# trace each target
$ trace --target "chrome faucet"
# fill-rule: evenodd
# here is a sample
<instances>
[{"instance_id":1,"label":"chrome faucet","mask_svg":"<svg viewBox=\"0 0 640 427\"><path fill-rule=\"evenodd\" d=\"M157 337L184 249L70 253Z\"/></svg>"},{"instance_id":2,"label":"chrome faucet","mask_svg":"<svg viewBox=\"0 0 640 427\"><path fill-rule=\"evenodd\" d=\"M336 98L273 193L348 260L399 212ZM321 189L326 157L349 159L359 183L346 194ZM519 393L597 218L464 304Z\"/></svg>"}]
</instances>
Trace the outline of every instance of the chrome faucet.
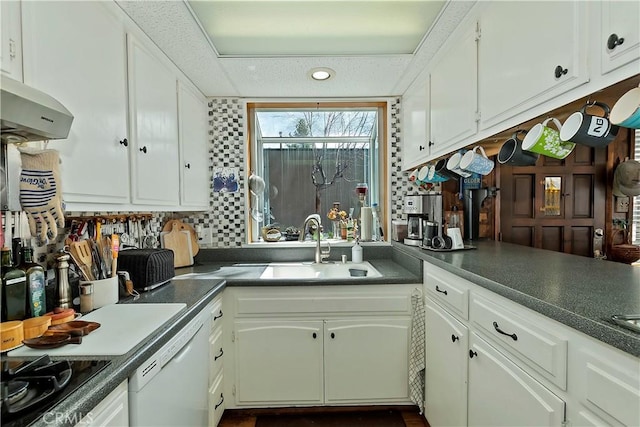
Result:
<instances>
[{"instance_id":1,"label":"chrome faucet","mask_svg":"<svg viewBox=\"0 0 640 427\"><path fill-rule=\"evenodd\" d=\"M321 217L318 213L309 215L305 220L300 235L300 241L304 241L307 228L309 222L314 222L316 226L317 242L315 252L315 263L322 263L324 258L329 256L329 253L322 253L321 248Z\"/></svg>"}]
</instances>

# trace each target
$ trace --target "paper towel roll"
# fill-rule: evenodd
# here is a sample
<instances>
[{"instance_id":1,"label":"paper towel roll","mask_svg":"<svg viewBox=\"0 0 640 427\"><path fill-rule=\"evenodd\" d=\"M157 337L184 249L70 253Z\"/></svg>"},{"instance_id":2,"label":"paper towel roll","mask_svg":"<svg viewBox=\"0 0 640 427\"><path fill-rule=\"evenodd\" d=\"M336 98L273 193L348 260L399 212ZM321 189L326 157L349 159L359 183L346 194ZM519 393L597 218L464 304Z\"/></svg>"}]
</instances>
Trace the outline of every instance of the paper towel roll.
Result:
<instances>
[{"instance_id":1,"label":"paper towel roll","mask_svg":"<svg viewBox=\"0 0 640 427\"><path fill-rule=\"evenodd\" d=\"M373 223L372 208L370 207L362 207L360 217L361 226L360 235L360 239L363 241L370 241L372 238L372 221Z\"/></svg>"}]
</instances>

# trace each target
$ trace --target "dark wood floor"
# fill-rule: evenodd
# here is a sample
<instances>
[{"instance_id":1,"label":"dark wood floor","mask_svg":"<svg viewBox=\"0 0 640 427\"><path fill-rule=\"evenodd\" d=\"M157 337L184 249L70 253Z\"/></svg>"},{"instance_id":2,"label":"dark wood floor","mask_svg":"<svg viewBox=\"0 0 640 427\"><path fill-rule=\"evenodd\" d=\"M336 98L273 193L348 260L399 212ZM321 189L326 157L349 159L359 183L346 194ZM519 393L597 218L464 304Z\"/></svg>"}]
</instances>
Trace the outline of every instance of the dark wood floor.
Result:
<instances>
[{"instance_id":1,"label":"dark wood floor","mask_svg":"<svg viewBox=\"0 0 640 427\"><path fill-rule=\"evenodd\" d=\"M218 426L219 427L255 427L257 417L262 414L278 414L302 412L310 413L313 412L336 413L343 411L368 411L386 409L396 409L400 411L406 426L407 427L430 427L423 416L419 413L418 408L414 406L369 406L365 407L322 407L300 408L284 408L262 409L232 410L225 410L224 414Z\"/></svg>"}]
</instances>

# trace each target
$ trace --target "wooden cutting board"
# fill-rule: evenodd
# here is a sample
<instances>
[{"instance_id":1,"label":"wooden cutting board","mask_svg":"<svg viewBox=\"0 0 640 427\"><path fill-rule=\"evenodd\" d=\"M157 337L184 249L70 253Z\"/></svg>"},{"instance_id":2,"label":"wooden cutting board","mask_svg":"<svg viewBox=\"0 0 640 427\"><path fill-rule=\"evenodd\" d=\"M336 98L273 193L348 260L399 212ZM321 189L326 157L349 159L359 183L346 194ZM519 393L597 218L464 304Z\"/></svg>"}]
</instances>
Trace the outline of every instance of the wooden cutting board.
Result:
<instances>
[{"instance_id":1,"label":"wooden cutting board","mask_svg":"<svg viewBox=\"0 0 640 427\"><path fill-rule=\"evenodd\" d=\"M191 248L191 241L190 234L183 232L177 223L173 223L171 231L163 235L163 240L164 248L172 250L174 253L174 268L188 266L193 264L193 260Z\"/></svg>"},{"instance_id":2,"label":"wooden cutting board","mask_svg":"<svg viewBox=\"0 0 640 427\"><path fill-rule=\"evenodd\" d=\"M164 226L162 230L164 232L170 232L173 228L173 224L177 224L180 230L186 231L190 234L191 238L191 250L193 256L197 255L199 250L198 237L196 233L194 228L190 225L179 220L169 220Z\"/></svg>"}]
</instances>

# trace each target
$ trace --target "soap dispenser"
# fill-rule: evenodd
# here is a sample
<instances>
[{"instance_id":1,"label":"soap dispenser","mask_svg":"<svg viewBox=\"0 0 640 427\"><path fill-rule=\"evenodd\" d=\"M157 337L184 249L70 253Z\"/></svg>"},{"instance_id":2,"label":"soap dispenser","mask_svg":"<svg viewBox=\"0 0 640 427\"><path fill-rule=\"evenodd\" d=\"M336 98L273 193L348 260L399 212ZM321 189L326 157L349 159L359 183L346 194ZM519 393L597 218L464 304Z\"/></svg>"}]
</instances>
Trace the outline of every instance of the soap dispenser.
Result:
<instances>
[{"instance_id":1,"label":"soap dispenser","mask_svg":"<svg viewBox=\"0 0 640 427\"><path fill-rule=\"evenodd\" d=\"M359 243L359 239L356 239L355 243L352 248L352 262L356 263L360 263L363 262L363 251L362 247Z\"/></svg>"}]
</instances>

